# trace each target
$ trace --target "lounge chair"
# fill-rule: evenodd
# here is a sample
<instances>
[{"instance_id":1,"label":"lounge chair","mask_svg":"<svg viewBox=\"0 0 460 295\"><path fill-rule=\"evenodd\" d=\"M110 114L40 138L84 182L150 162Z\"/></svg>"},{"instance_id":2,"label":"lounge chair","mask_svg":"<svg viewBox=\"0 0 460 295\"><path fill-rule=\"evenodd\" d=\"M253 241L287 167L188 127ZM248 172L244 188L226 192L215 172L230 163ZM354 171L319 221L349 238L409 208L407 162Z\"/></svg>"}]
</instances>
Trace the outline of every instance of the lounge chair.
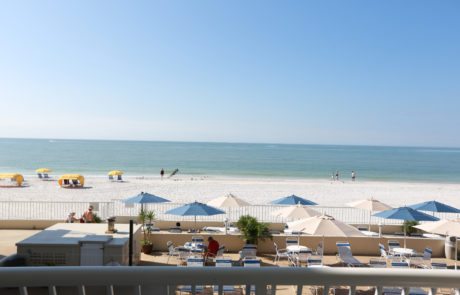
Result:
<instances>
[{"instance_id":1,"label":"lounge chair","mask_svg":"<svg viewBox=\"0 0 460 295\"><path fill-rule=\"evenodd\" d=\"M396 254L393 251L394 248L401 248L401 246L398 240L388 240L388 250L389 254L394 256Z\"/></svg>"},{"instance_id":2,"label":"lounge chair","mask_svg":"<svg viewBox=\"0 0 460 295\"><path fill-rule=\"evenodd\" d=\"M303 249L294 255L293 259L295 266L302 266L302 263L308 264L307 263L308 258L312 255L312 251L308 249Z\"/></svg>"},{"instance_id":3,"label":"lounge chair","mask_svg":"<svg viewBox=\"0 0 460 295\"><path fill-rule=\"evenodd\" d=\"M291 238L286 238L286 249L288 246L295 245L295 246L299 245L299 241L296 237L295 239Z\"/></svg>"},{"instance_id":4,"label":"lounge chair","mask_svg":"<svg viewBox=\"0 0 460 295\"><path fill-rule=\"evenodd\" d=\"M307 267L323 267L323 261L321 256L309 256L307 259Z\"/></svg>"},{"instance_id":5,"label":"lounge chair","mask_svg":"<svg viewBox=\"0 0 460 295\"><path fill-rule=\"evenodd\" d=\"M232 261L230 257L217 257L215 263L217 264L214 266L219 267L232 267ZM222 292L222 294L226 294L228 293L233 294L237 291L236 290L235 286L230 285L216 286L216 284L213 288L214 292L219 292L219 288L221 288Z\"/></svg>"},{"instance_id":6,"label":"lounge chair","mask_svg":"<svg viewBox=\"0 0 460 295\"><path fill-rule=\"evenodd\" d=\"M186 293L191 293L193 294L198 293L200 294L204 292L204 286L200 285L195 286L189 285L184 285L186 286L182 286L178 287L179 294ZM204 258L200 257L191 256L186 260L187 264L186 263L187 267L203 267L204 265Z\"/></svg>"},{"instance_id":7,"label":"lounge chair","mask_svg":"<svg viewBox=\"0 0 460 295\"><path fill-rule=\"evenodd\" d=\"M371 258L369 262L369 267L374 268L387 268L387 261L384 261L380 259Z\"/></svg>"},{"instance_id":8,"label":"lounge chair","mask_svg":"<svg viewBox=\"0 0 460 295\"><path fill-rule=\"evenodd\" d=\"M337 254L338 259L342 262L342 264L346 265L350 267L357 267L364 266L364 264L353 256L350 245L348 242L337 242L336 244L338 248L338 256Z\"/></svg>"},{"instance_id":9,"label":"lounge chair","mask_svg":"<svg viewBox=\"0 0 460 295\"><path fill-rule=\"evenodd\" d=\"M432 253L432 249L427 247L427 248L424 249L424 253L419 255L413 256L408 259L408 261L411 267L430 268L431 268L431 261Z\"/></svg>"},{"instance_id":10,"label":"lounge chair","mask_svg":"<svg viewBox=\"0 0 460 295\"><path fill-rule=\"evenodd\" d=\"M413 287L409 288L409 290L408 294L405 294L404 289L399 287L384 287L383 286L381 294L394 295L426 295L429 293L422 289L423 288ZM392 268L409 268L409 263L406 261L394 261L390 264ZM377 289L376 292L377 294Z\"/></svg>"},{"instance_id":11,"label":"lounge chair","mask_svg":"<svg viewBox=\"0 0 460 295\"><path fill-rule=\"evenodd\" d=\"M257 245L247 244L245 245L244 245L241 251L239 251L240 260L244 260L247 257L256 257L257 255Z\"/></svg>"}]
</instances>

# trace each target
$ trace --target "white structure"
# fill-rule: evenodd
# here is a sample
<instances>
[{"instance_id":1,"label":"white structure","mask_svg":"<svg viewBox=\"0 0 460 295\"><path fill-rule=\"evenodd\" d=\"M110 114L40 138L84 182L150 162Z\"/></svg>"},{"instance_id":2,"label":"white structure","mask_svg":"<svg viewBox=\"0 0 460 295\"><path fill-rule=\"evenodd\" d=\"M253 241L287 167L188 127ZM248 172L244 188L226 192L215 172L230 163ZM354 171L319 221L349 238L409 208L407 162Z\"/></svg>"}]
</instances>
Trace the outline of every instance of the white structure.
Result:
<instances>
[{"instance_id":1,"label":"white structure","mask_svg":"<svg viewBox=\"0 0 460 295\"><path fill-rule=\"evenodd\" d=\"M16 244L18 254L27 255L29 265L90 266L97 266L118 264L123 265L128 265L129 257L129 224L116 224L117 233L111 234L107 234L107 224L71 223L58 223ZM135 225L133 229L134 234L133 243L133 264L138 264L140 253L141 225Z\"/></svg>"}]
</instances>

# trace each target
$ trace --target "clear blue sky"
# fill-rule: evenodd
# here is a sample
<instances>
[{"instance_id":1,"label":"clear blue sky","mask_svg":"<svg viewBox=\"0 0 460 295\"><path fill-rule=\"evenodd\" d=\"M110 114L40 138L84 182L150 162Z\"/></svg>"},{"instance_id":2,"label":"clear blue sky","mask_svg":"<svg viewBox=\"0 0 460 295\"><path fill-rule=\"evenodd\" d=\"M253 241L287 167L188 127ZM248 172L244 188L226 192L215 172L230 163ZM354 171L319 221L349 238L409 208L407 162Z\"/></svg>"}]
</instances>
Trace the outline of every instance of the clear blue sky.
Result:
<instances>
[{"instance_id":1,"label":"clear blue sky","mask_svg":"<svg viewBox=\"0 0 460 295\"><path fill-rule=\"evenodd\" d=\"M248 142L397 145L460 146L460 1L267 1L0 1L0 137L23 137Z\"/></svg>"}]
</instances>

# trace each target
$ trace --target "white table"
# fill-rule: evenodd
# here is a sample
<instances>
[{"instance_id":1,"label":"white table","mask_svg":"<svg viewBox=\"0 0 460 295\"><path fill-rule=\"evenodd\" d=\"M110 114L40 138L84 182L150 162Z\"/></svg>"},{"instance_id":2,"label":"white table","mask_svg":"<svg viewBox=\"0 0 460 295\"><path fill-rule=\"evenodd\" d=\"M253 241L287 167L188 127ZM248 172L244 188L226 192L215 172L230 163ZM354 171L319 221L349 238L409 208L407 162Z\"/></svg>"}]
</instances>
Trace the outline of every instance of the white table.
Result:
<instances>
[{"instance_id":1,"label":"white table","mask_svg":"<svg viewBox=\"0 0 460 295\"><path fill-rule=\"evenodd\" d=\"M392 250L391 251L396 254L398 254L404 256L410 256L415 254L417 252L413 249L407 248L392 248Z\"/></svg>"},{"instance_id":2,"label":"white table","mask_svg":"<svg viewBox=\"0 0 460 295\"><path fill-rule=\"evenodd\" d=\"M288 253L298 253L304 250L306 251L311 250L308 247L300 245L289 245L291 246L287 246L286 249Z\"/></svg>"}]
</instances>

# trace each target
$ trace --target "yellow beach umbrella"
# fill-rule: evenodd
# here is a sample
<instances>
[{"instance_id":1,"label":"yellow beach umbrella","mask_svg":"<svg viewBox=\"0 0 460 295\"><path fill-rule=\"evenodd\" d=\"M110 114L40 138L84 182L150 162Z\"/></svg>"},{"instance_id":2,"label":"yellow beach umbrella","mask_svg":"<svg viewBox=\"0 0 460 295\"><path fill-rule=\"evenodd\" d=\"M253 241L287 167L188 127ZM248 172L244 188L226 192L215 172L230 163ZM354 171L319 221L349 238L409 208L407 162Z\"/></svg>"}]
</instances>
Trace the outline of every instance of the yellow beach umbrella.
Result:
<instances>
[{"instance_id":1,"label":"yellow beach umbrella","mask_svg":"<svg viewBox=\"0 0 460 295\"><path fill-rule=\"evenodd\" d=\"M108 175L111 176L116 176L123 175L124 173L123 171L119 170L113 170L109 172Z\"/></svg>"},{"instance_id":2,"label":"yellow beach umbrella","mask_svg":"<svg viewBox=\"0 0 460 295\"><path fill-rule=\"evenodd\" d=\"M9 179L16 182L18 186L21 186L24 179L22 175L17 173L2 173L4 174L0 174L0 179Z\"/></svg>"},{"instance_id":3,"label":"yellow beach umbrella","mask_svg":"<svg viewBox=\"0 0 460 295\"><path fill-rule=\"evenodd\" d=\"M40 173L48 173L52 172L52 170L48 168L40 168L35 170L37 171L35 172Z\"/></svg>"}]
</instances>

